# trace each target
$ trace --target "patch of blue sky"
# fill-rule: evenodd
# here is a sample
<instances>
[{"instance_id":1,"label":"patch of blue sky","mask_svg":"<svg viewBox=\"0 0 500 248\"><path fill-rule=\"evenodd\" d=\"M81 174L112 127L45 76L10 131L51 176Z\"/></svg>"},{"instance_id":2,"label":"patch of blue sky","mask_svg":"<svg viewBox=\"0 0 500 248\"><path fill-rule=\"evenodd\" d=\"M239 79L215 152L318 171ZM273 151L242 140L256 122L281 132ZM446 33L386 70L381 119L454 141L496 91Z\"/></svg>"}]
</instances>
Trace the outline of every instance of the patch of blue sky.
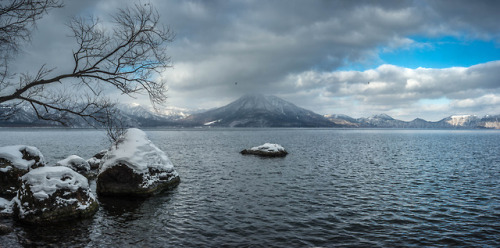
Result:
<instances>
[{"instance_id":1,"label":"patch of blue sky","mask_svg":"<svg viewBox=\"0 0 500 248\"><path fill-rule=\"evenodd\" d=\"M370 61L356 62L344 61L343 66L336 69L341 71L352 70L361 71L370 69L374 69L383 64L389 64L412 69L420 67L430 68L467 67L492 61L500 60L500 44L492 40L479 40L465 39L458 37L450 37L430 38L417 36L415 37L408 37L415 42L408 46L402 47L395 49L390 49L383 47L378 47L378 58Z\"/></svg>"},{"instance_id":2,"label":"patch of blue sky","mask_svg":"<svg viewBox=\"0 0 500 248\"><path fill-rule=\"evenodd\" d=\"M474 65L497 60L500 60L500 46L495 41L462 39L455 37L443 37L436 39L421 37L410 37L416 42L409 47L388 51L381 50L379 56L383 63L414 69L419 67L430 68L468 67Z\"/></svg>"}]
</instances>

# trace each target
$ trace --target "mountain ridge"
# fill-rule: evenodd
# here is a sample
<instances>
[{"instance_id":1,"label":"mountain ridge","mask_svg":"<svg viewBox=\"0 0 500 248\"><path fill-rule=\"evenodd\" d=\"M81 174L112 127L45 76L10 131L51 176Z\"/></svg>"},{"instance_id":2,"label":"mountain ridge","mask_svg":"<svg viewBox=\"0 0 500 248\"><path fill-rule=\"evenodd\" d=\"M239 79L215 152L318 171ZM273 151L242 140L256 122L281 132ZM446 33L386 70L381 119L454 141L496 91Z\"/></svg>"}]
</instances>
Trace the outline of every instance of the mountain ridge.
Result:
<instances>
[{"instance_id":1,"label":"mountain ridge","mask_svg":"<svg viewBox=\"0 0 500 248\"><path fill-rule=\"evenodd\" d=\"M327 115L327 118L331 121L336 123L343 122L351 126L363 128L411 128L415 129L419 128L424 129L500 129L500 115L487 115L483 117L479 117L475 115L451 115L438 121L427 121L420 118L416 118L411 121L404 121L395 119L385 114L380 115L375 115L370 117L354 118L343 115Z\"/></svg>"},{"instance_id":2,"label":"mountain ridge","mask_svg":"<svg viewBox=\"0 0 500 248\"><path fill-rule=\"evenodd\" d=\"M247 94L222 107L203 111L193 111L173 107L167 108L163 111L155 112L141 105L131 105L119 104L117 107L119 111L118 116L125 127L140 127L144 128L151 127L319 127L362 128L386 128L441 129L500 129L500 115L488 115L481 117L474 115L451 115L438 121L429 121L419 118L409 121L398 120L386 114L379 114L368 117L355 118L342 114L322 115L318 114L275 96L269 96L257 94ZM22 107L8 120L0 120L0 127L53 127L61 126L57 123L39 120L31 109ZM73 127L90 127L90 125L75 120ZM10 110L6 107L0 105L0 115Z\"/></svg>"}]
</instances>

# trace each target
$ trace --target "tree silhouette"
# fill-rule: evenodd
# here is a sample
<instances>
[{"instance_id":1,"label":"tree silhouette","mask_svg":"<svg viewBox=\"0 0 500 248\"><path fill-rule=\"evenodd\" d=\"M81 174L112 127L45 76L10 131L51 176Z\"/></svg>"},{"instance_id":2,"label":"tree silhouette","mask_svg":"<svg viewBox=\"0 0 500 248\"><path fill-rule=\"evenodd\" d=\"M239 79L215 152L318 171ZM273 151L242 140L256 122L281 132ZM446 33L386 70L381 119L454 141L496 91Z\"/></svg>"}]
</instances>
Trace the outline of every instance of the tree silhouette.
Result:
<instances>
[{"instance_id":1,"label":"tree silhouette","mask_svg":"<svg viewBox=\"0 0 500 248\"><path fill-rule=\"evenodd\" d=\"M32 108L39 119L57 122L63 125L71 125L71 115L79 117L89 124L114 125L118 122L112 118L116 118L115 104L103 91L111 87L128 96L146 93L155 108L166 100L166 91L165 82L157 79L159 74L170 66L170 58L166 53L166 44L173 41L174 35L169 28L160 24L158 11L149 4L139 4L121 9L112 17L112 26L109 30L95 17L77 17L70 22L69 26L77 48L72 53L74 67L66 72L55 75L54 68L49 68L45 65L41 66L37 72L17 75L9 71L8 63L16 54L22 41L29 40L32 29L38 20L51 9L64 7L58 0L17 0L1 5L0 12L0 60L0 104L9 111L3 111L3 117L9 117L21 104Z\"/></svg>"}]
</instances>

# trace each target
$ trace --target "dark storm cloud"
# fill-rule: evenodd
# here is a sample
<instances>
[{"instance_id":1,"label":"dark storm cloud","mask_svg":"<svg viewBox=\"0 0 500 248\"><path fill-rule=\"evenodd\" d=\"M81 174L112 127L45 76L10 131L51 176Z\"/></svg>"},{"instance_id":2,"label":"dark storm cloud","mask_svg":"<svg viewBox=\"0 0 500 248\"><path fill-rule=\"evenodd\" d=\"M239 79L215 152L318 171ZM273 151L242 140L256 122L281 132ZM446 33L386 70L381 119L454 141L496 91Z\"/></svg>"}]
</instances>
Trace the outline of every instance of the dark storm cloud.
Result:
<instances>
[{"instance_id":1,"label":"dark storm cloud","mask_svg":"<svg viewBox=\"0 0 500 248\"><path fill-rule=\"evenodd\" d=\"M440 23L452 32L458 30L468 30L472 37L477 37L485 39L495 39L500 42L500 27L498 23L500 19L498 13L500 9L500 1L476 1L458 0L456 1L425 1L429 5L428 10L433 13L436 22Z\"/></svg>"},{"instance_id":2,"label":"dark storm cloud","mask_svg":"<svg viewBox=\"0 0 500 248\"><path fill-rule=\"evenodd\" d=\"M399 0L396 5L390 2L372 3L364 5L350 1L333 2L307 1L251 1L241 3L237 6L232 6L233 11L220 12L218 4L198 2L187 4L192 12L193 20L214 17L211 22L197 24L195 31L191 23L187 29L193 31L197 35L187 35L175 42L176 46L183 47L175 58L177 71L167 72L165 76L172 81L171 90L197 90L204 95L206 88L220 88L216 91L236 94L251 91L279 94L280 88L273 87L288 75L306 70L333 70L347 61L355 62L365 60L367 56L371 56L372 49L380 44L403 39L399 33L403 34L417 26L420 15L412 7L402 6ZM211 31L217 26L215 33L211 32L205 40L197 33L205 33L206 24ZM226 88L231 81L241 81L240 87ZM168 76L176 73L187 75L177 82L175 76ZM183 30L182 24L175 24L176 29Z\"/></svg>"}]
</instances>

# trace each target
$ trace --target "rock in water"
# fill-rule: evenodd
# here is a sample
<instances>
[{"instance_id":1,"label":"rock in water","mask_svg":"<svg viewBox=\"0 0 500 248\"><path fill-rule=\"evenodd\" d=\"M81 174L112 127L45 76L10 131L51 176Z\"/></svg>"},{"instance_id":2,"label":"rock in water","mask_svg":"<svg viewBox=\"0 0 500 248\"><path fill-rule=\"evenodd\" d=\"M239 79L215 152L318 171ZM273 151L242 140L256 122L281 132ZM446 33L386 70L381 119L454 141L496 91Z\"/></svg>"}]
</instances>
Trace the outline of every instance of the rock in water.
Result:
<instances>
[{"instance_id":1,"label":"rock in water","mask_svg":"<svg viewBox=\"0 0 500 248\"><path fill-rule=\"evenodd\" d=\"M260 146L254 147L253 147L249 149L242 150L240 153L244 155L251 154L251 155L255 155L267 157L283 157L287 155L288 153L281 145L277 144L266 143Z\"/></svg>"},{"instance_id":2,"label":"rock in water","mask_svg":"<svg viewBox=\"0 0 500 248\"><path fill-rule=\"evenodd\" d=\"M51 222L56 222L89 217L93 215L98 209L98 204L94 196L91 192L87 178L81 175L69 168L60 166L54 167L43 167L32 170L23 176L21 186L13 200L14 204L13 211L15 217L24 222L40 224Z\"/></svg>"},{"instance_id":3,"label":"rock in water","mask_svg":"<svg viewBox=\"0 0 500 248\"><path fill-rule=\"evenodd\" d=\"M71 155L69 156L63 160L57 162L55 166L64 166L70 168L79 173L83 175L85 175L89 173L91 168L88 162L82 158L76 155Z\"/></svg>"},{"instance_id":4,"label":"rock in water","mask_svg":"<svg viewBox=\"0 0 500 248\"><path fill-rule=\"evenodd\" d=\"M21 184L20 178L25 174L32 169L44 166L45 164L44 158L40 151L36 147L21 145L11 146L0 147L0 195L14 196Z\"/></svg>"},{"instance_id":5,"label":"rock in water","mask_svg":"<svg viewBox=\"0 0 500 248\"><path fill-rule=\"evenodd\" d=\"M107 151L108 150L103 150L96 154L91 158L87 160L87 162L90 166L91 170L95 170L98 169L102 158L106 155Z\"/></svg>"},{"instance_id":6,"label":"rock in water","mask_svg":"<svg viewBox=\"0 0 500 248\"><path fill-rule=\"evenodd\" d=\"M166 189L172 188L178 185L180 181L179 175L174 169L173 165L165 153L153 144L147 137L146 133L136 128L130 128L108 149L108 151L102 160L97 181L97 192L102 195L117 196L123 195L140 196L148 196L159 192Z\"/></svg>"}]
</instances>

